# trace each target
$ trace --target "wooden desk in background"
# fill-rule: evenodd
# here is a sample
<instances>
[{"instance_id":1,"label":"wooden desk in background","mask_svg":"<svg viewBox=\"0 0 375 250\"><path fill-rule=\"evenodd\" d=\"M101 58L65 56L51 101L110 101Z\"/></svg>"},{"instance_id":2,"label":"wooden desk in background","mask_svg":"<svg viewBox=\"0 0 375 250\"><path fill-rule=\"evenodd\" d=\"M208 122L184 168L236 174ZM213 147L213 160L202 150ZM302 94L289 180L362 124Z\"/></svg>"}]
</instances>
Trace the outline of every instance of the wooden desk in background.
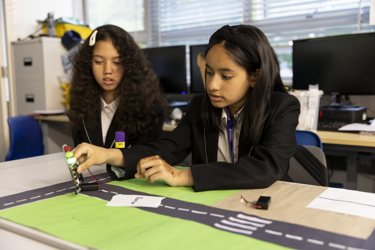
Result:
<instances>
[{"instance_id":1,"label":"wooden desk in background","mask_svg":"<svg viewBox=\"0 0 375 250\"><path fill-rule=\"evenodd\" d=\"M34 118L40 121L48 121L59 122L68 123L69 121L68 117L65 115L41 115L37 114L39 115L33 115Z\"/></svg>"},{"instance_id":2,"label":"wooden desk in background","mask_svg":"<svg viewBox=\"0 0 375 250\"><path fill-rule=\"evenodd\" d=\"M373 157L375 153L375 136L367 135L362 135L358 133L337 132L327 131L315 131L321 139L323 144L323 150L326 155L341 156L347 157L347 186L344 188L351 189L356 189L357 177L357 162L358 154L362 152L365 153L372 153Z\"/></svg>"},{"instance_id":3,"label":"wooden desk in background","mask_svg":"<svg viewBox=\"0 0 375 250\"><path fill-rule=\"evenodd\" d=\"M329 131L315 131L320 137L322 141L322 143L326 144L345 145L351 146L368 147L375 147L375 136L367 135L362 135L358 133L339 132Z\"/></svg>"},{"instance_id":4,"label":"wooden desk in background","mask_svg":"<svg viewBox=\"0 0 375 250\"><path fill-rule=\"evenodd\" d=\"M65 115L35 115L34 118L40 121L48 121L57 122L68 123L69 121L68 117ZM166 123L163 126L163 130L166 131L173 131L173 129L177 126L170 125Z\"/></svg>"}]
</instances>

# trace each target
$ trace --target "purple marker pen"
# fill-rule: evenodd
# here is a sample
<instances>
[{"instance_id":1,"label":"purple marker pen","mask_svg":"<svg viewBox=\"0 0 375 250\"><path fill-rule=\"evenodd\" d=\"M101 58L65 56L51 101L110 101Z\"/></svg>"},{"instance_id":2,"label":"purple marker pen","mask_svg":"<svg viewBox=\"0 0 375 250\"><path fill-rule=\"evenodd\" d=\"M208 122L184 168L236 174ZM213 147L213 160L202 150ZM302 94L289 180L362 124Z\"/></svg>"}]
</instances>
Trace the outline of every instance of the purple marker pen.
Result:
<instances>
[{"instance_id":1,"label":"purple marker pen","mask_svg":"<svg viewBox=\"0 0 375 250\"><path fill-rule=\"evenodd\" d=\"M115 148L125 148L125 132L121 131L116 131L115 134Z\"/></svg>"}]
</instances>

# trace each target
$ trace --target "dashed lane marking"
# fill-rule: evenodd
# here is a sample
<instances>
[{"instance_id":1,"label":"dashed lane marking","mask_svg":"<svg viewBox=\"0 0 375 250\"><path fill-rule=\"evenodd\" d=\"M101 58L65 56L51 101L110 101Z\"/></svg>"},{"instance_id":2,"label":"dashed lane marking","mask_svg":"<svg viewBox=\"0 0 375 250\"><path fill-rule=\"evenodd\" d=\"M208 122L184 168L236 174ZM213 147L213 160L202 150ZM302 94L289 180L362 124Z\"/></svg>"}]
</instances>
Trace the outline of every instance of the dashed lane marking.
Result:
<instances>
[{"instance_id":1,"label":"dashed lane marking","mask_svg":"<svg viewBox=\"0 0 375 250\"><path fill-rule=\"evenodd\" d=\"M295 235L287 234L286 233L285 237L291 239L302 241L303 239L303 237Z\"/></svg>"},{"instance_id":2,"label":"dashed lane marking","mask_svg":"<svg viewBox=\"0 0 375 250\"><path fill-rule=\"evenodd\" d=\"M282 236L282 232L275 231L267 229L264 231L269 234L280 236Z\"/></svg>"}]
</instances>

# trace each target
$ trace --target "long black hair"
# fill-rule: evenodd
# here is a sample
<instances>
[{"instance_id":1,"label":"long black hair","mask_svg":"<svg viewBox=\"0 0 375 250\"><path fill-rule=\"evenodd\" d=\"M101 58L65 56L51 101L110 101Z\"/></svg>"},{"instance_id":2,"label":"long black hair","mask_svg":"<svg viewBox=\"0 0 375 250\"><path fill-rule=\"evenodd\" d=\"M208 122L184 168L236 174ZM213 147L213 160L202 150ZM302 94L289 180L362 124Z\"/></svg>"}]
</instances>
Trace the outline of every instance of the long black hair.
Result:
<instances>
[{"instance_id":1,"label":"long black hair","mask_svg":"<svg viewBox=\"0 0 375 250\"><path fill-rule=\"evenodd\" d=\"M241 130L241 136L243 140L251 144L252 147L256 146L259 142L260 137L264 121L267 116L273 90L274 91L286 92L284 85L281 79L278 59L267 38L262 31L255 27L250 25L242 25L230 26L226 25L218 30L211 36L206 53L214 46L219 44L224 47L231 59L246 70L248 76L253 76L258 68L260 71L254 88L250 87L246 95L246 101L242 112L244 129ZM207 92L203 101L202 124L206 130L214 129L218 131L222 130L221 120L222 108L215 108L211 103Z\"/></svg>"}]
</instances>

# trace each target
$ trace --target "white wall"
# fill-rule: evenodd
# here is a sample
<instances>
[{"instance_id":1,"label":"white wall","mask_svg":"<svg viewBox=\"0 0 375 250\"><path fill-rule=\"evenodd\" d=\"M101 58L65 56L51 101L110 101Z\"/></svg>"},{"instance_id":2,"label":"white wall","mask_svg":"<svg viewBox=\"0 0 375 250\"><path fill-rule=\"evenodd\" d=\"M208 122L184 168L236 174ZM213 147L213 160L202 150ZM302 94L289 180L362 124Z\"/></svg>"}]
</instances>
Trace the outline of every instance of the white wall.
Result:
<instances>
[{"instance_id":1,"label":"white wall","mask_svg":"<svg viewBox=\"0 0 375 250\"><path fill-rule=\"evenodd\" d=\"M10 103L10 116L14 116L15 112L14 107L14 89L13 85L14 83L13 68L12 70L13 60L11 57L11 42L26 38L38 28L37 20L45 20L49 12L53 12L55 19L62 17L74 17L84 21L83 6L83 0L2 0L1 3L3 6L4 15L1 17L1 21L4 21L5 40L5 44L0 44L0 58L4 57L3 48L4 46L5 48L7 59L9 81ZM7 116L3 110L7 110L6 103L2 101L0 104L1 117L0 122L0 161L3 161L4 150L6 153L9 145L9 139L6 120ZM1 100L3 100L3 88L4 82L0 79L0 90ZM0 68L4 65L0 59Z\"/></svg>"},{"instance_id":2,"label":"white wall","mask_svg":"<svg viewBox=\"0 0 375 250\"><path fill-rule=\"evenodd\" d=\"M371 0L370 11L370 25L375 25L375 0Z\"/></svg>"},{"instance_id":3,"label":"white wall","mask_svg":"<svg viewBox=\"0 0 375 250\"><path fill-rule=\"evenodd\" d=\"M37 20L42 20L46 19L48 13L53 11L55 19L62 17L74 17L74 12L73 8L74 4L77 0L34 0L5 0L7 14L11 20L10 27L13 28L14 32L12 39L14 41L19 38L24 39L25 38L37 29L38 25Z\"/></svg>"},{"instance_id":4,"label":"white wall","mask_svg":"<svg viewBox=\"0 0 375 250\"><path fill-rule=\"evenodd\" d=\"M7 140L8 141L8 137L6 137L7 133L6 122L7 116L6 103L5 82L4 77L3 79L2 74L0 71L0 162L4 161L6 154L8 146ZM5 45L3 43L4 38L3 34L3 2L4 1L0 0L0 17L1 15L0 22L0 68L4 67L6 64L4 58L4 56L3 49Z\"/></svg>"}]
</instances>

